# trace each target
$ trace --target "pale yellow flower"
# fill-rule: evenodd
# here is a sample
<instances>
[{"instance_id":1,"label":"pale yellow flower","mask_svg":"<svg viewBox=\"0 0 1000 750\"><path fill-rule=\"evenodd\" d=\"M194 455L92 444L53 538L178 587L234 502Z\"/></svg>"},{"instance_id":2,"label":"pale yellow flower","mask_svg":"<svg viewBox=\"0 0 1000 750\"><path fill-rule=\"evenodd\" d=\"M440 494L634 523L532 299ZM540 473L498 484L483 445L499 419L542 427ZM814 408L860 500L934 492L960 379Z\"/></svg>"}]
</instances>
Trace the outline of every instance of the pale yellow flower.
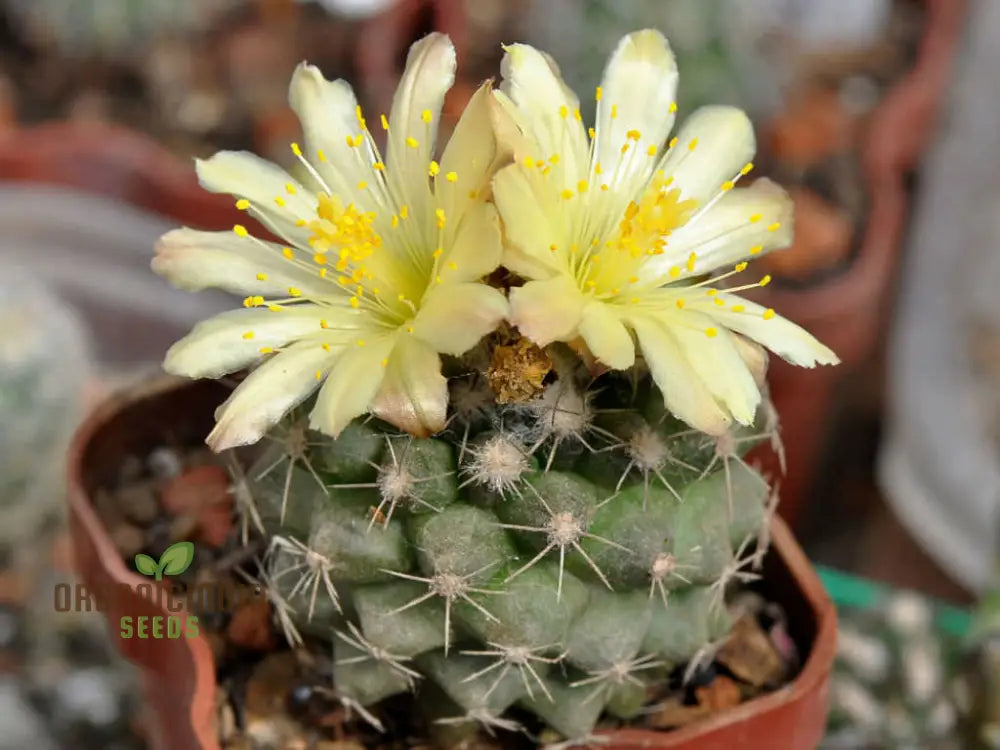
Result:
<instances>
[{"instance_id":1,"label":"pale yellow flower","mask_svg":"<svg viewBox=\"0 0 1000 750\"><path fill-rule=\"evenodd\" d=\"M493 190L506 235L503 265L528 281L510 292L511 322L538 344L581 339L599 361L616 370L632 367L638 346L671 412L702 431L721 435L735 421L751 423L760 400L760 391L744 358L755 340L796 365L836 364L836 355L799 327L733 292L767 284L767 276L724 289L722 280L737 282L747 276L747 260L791 243L791 201L785 192L765 179L743 188L734 186L751 171L755 142L749 118L737 108L714 106L696 110L670 141L678 70L668 43L660 33L647 29L624 37L612 55L597 93L596 125L588 131L581 119L577 97L568 89L551 59L528 45L506 47L501 90L494 93L507 117L497 132L514 150L515 162L496 174Z\"/></svg>"},{"instance_id":2,"label":"pale yellow flower","mask_svg":"<svg viewBox=\"0 0 1000 750\"><path fill-rule=\"evenodd\" d=\"M320 388L310 420L311 427L336 436L351 419L369 411L414 434L429 434L443 428L448 394L438 354L460 355L503 320L508 308L503 293L480 282L499 264L501 249L497 209L487 201L490 180L501 158L490 124L491 92L486 85L473 96L439 162L432 160L443 98L455 79L455 50L446 36L435 33L413 45L389 115L366 121L347 82L326 80L315 67L300 64L290 84L290 102L304 128L304 143L291 145L303 168L302 182L249 152L222 152L196 165L204 188L238 197L237 204L284 241L282 245L255 239L242 225L227 233L174 230L160 240L152 267L178 286L192 290L215 286L245 296L243 308L205 320L167 352L166 370L191 377L218 377L253 365L254 369L219 410L209 442L216 450L257 441L277 420ZM368 128L388 128L384 161Z\"/></svg>"}]
</instances>

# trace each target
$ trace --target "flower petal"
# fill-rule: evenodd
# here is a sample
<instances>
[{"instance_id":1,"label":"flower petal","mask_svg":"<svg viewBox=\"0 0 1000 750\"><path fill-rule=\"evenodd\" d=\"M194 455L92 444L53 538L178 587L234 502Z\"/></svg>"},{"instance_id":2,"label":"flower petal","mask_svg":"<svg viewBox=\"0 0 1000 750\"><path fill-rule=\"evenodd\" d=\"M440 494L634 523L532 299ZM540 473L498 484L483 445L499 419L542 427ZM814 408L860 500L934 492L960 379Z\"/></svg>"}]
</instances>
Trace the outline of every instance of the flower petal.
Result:
<instances>
[{"instance_id":1,"label":"flower petal","mask_svg":"<svg viewBox=\"0 0 1000 750\"><path fill-rule=\"evenodd\" d=\"M198 323L189 334L171 346L166 355L163 366L170 373L195 378L216 378L240 369L261 358L261 348L279 349L290 341L306 336L324 334L320 321L338 316L338 309L313 305L297 305L275 313L265 309L244 309L225 312ZM351 326L356 318L346 313L339 313L343 320L339 324ZM320 348L322 341L316 340L314 346Z\"/></svg>"},{"instance_id":2,"label":"flower petal","mask_svg":"<svg viewBox=\"0 0 1000 750\"><path fill-rule=\"evenodd\" d=\"M583 296L570 278L562 275L541 281L530 281L520 287L511 289L509 293L511 309L510 321L519 329L521 333L539 346L544 346L554 341L564 341L574 337L580 322L585 301Z\"/></svg>"},{"instance_id":3,"label":"flower petal","mask_svg":"<svg viewBox=\"0 0 1000 750\"><path fill-rule=\"evenodd\" d=\"M667 153L659 166L673 181L670 186L681 188L681 199L695 199L702 209L713 197L719 194L723 183L734 178L753 156L755 151L755 139L752 125L746 114L738 108L726 106L704 106L692 113L683 124L677 136L677 143Z\"/></svg>"},{"instance_id":4,"label":"flower petal","mask_svg":"<svg viewBox=\"0 0 1000 750\"><path fill-rule=\"evenodd\" d=\"M633 316L629 321L636 333L639 345L653 377L664 398L665 405L673 414L693 427L708 434L717 436L727 433L732 418L723 410L686 359L671 330L649 316Z\"/></svg>"},{"instance_id":5,"label":"flower petal","mask_svg":"<svg viewBox=\"0 0 1000 750\"><path fill-rule=\"evenodd\" d=\"M442 259L444 263L442 275L448 281L472 281L491 274L499 266L502 254L500 223L496 207L492 203L470 202L470 206L463 215L456 234Z\"/></svg>"},{"instance_id":6,"label":"flower petal","mask_svg":"<svg viewBox=\"0 0 1000 750\"><path fill-rule=\"evenodd\" d=\"M221 151L206 160L196 160L196 169L202 188L214 193L224 193L248 200L250 204L248 212L276 234L295 244L308 247L309 230L295 225L297 221L308 221L314 218L317 202L313 194L281 168L249 152Z\"/></svg>"},{"instance_id":7,"label":"flower petal","mask_svg":"<svg viewBox=\"0 0 1000 750\"><path fill-rule=\"evenodd\" d=\"M357 116L357 100L351 86L343 80L328 81L319 69L301 62L295 69L289 88L289 103L301 122L306 146L304 155L319 173L332 191L348 201L356 195L358 183L372 178L372 171L368 165L376 160L366 140L358 147L348 145L347 137L362 134L362 128Z\"/></svg>"},{"instance_id":8,"label":"flower petal","mask_svg":"<svg viewBox=\"0 0 1000 750\"><path fill-rule=\"evenodd\" d=\"M686 309L682 312L671 313L665 322L697 377L703 382L708 390L740 424L752 424L761 396L753 376L728 330L713 326L711 317Z\"/></svg>"},{"instance_id":9,"label":"flower petal","mask_svg":"<svg viewBox=\"0 0 1000 750\"><path fill-rule=\"evenodd\" d=\"M406 67L396 90L390 114L386 161L388 178L399 203L408 204L416 216L424 216L429 210L430 191L428 177L429 164L434 151L441 110L445 95L454 83L456 64L455 49L447 36L439 33L431 33L411 46L406 62Z\"/></svg>"},{"instance_id":10,"label":"flower petal","mask_svg":"<svg viewBox=\"0 0 1000 750\"><path fill-rule=\"evenodd\" d=\"M441 373L440 358L433 348L413 336L401 336L389 359L382 382L371 410L380 418L418 437L425 437L444 429L448 397L447 380Z\"/></svg>"},{"instance_id":11,"label":"flower petal","mask_svg":"<svg viewBox=\"0 0 1000 750\"><path fill-rule=\"evenodd\" d=\"M362 346L351 346L343 350L330 371L320 391L310 417L310 427L336 438L354 418L368 411L387 371L383 361L389 357L398 339L395 335L381 337Z\"/></svg>"},{"instance_id":12,"label":"flower petal","mask_svg":"<svg viewBox=\"0 0 1000 750\"><path fill-rule=\"evenodd\" d=\"M580 180L586 178L589 170L589 146L582 123L576 117L579 107L579 100L563 81L557 67L551 58L526 44L514 44L504 47L505 53L501 65L503 81L501 89L520 110L520 116L540 150L534 157L551 161L552 173L551 179L562 187L573 187Z\"/></svg>"},{"instance_id":13,"label":"flower petal","mask_svg":"<svg viewBox=\"0 0 1000 750\"><path fill-rule=\"evenodd\" d=\"M564 244L564 237L557 231L554 209L547 200L547 195L536 193L532 181L520 165L511 165L499 171L493 181L494 199L503 222L504 248L502 263L509 270L525 278L543 279L566 270L562 253L555 253L550 249Z\"/></svg>"},{"instance_id":14,"label":"flower petal","mask_svg":"<svg viewBox=\"0 0 1000 750\"><path fill-rule=\"evenodd\" d=\"M684 266L692 252L696 255L694 273L701 274L731 265L743 259L757 257L761 254L791 245L793 233L793 202L785 190L768 179L759 179L750 187L731 190L703 213L696 214L690 221L670 234L663 254L649 258L644 265L643 277L666 281L672 266Z\"/></svg>"},{"instance_id":15,"label":"flower petal","mask_svg":"<svg viewBox=\"0 0 1000 750\"><path fill-rule=\"evenodd\" d=\"M435 184L435 193L448 218L446 241L450 238L467 210L490 198L491 190L490 180L499 166L510 159L510 149L498 144L494 132L492 110L497 106L492 94L491 84L488 80L475 92L466 106L443 152L440 165L440 174ZM448 176L454 173L454 183Z\"/></svg>"},{"instance_id":16,"label":"flower petal","mask_svg":"<svg viewBox=\"0 0 1000 750\"><path fill-rule=\"evenodd\" d=\"M762 306L735 295L721 293L717 296L727 304L721 307L714 307L700 300L690 300L689 307L702 310L728 329L744 335L768 348L790 363L798 366L809 367L838 364L840 360L835 353L798 325L776 314L771 314ZM735 305L739 311L732 311Z\"/></svg>"},{"instance_id":17,"label":"flower petal","mask_svg":"<svg viewBox=\"0 0 1000 750\"><path fill-rule=\"evenodd\" d=\"M634 344L631 336L612 306L601 302L594 301L585 305L579 325L579 333L586 343L591 353L605 365L614 369L626 369L634 365L635 353Z\"/></svg>"},{"instance_id":18,"label":"flower petal","mask_svg":"<svg viewBox=\"0 0 1000 750\"><path fill-rule=\"evenodd\" d=\"M216 425L205 441L217 452L233 447L255 443L290 410L306 399L316 388L337 356L310 342L299 342L266 361L245 379L216 411Z\"/></svg>"},{"instance_id":19,"label":"flower petal","mask_svg":"<svg viewBox=\"0 0 1000 750\"><path fill-rule=\"evenodd\" d=\"M269 296L287 295L289 287L296 287L307 295L330 294L332 284L318 276L317 272L309 272L283 256L281 246L238 236L232 232L207 232L184 228L168 231L157 242L155 255L151 264L153 270L181 289L195 291L215 287L232 293ZM300 261L309 262L300 251L296 253Z\"/></svg>"},{"instance_id":20,"label":"flower petal","mask_svg":"<svg viewBox=\"0 0 1000 750\"><path fill-rule=\"evenodd\" d=\"M613 189L634 185L651 175L657 162L646 154L651 145L659 152L673 126L675 116L673 112L678 76L676 61L667 41L659 31L648 29L632 33L622 38L608 62L601 84L601 97L597 104L595 162L602 164L603 180L613 180L607 184ZM626 144L640 152L637 158L630 154L622 155L621 148ZM639 133L638 141L629 138L629 133ZM615 167L623 159L622 169Z\"/></svg>"},{"instance_id":21,"label":"flower petal","mask_svg":"<svg viewBox=\"0 0 1000 750\"><path fill-rule=\"evenodd\" d=\"M499 290L481 283L460 283L433 286L421 303L419 312L413 322L414 334L437 352L454 355L461 355L473 347L486 335L494 330L508 313L507 299Z\"/></svg>"}]
</instances>

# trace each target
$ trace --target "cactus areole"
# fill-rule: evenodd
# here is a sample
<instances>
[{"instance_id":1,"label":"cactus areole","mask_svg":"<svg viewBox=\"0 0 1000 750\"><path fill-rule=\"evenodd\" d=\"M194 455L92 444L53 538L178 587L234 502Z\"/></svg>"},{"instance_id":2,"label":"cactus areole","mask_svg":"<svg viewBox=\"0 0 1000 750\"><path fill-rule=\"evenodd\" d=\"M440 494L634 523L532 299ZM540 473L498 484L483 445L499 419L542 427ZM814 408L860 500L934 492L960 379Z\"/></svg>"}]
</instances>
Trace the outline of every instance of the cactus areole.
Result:
<instances>
[{"instance_id":1,"label":"cactus areole","mask_svg":"<svg viewBox=\"0 0 1000 750\"><path fill-rule=\"evenodd\" d=\"M289 96L304 128L304 145L292 144L297 176L245 153L223 152L197 165L204 188L235 195L237 204L283 240L277 244L257 239L241 224L228 234L175 230L161 239L153 267L182 288L220 287L243 296L243 308L205 321L169 350L165 365L170 372L204 379L249 368L249 374L219 409L208 442L217 451L261 442L238 476L242 508L266 542L261 576L289 642L300 643L304 635L329 640L335 695L378 727L380 702L399 693L416 693L426 714L439 724L514 731L525 709L567 741L587 742L603 715L627 720L642 713L651 691L680 670L688 681L729 634L728 590L758 577L774 502L770 484L741 458L758 441L781 443L762 387L767 348L803 367L836 363L836 356L802 329L736 294L770 279L744 280L753 258L791 242L790 202L786 192L767 180L750 181L755 136L745 114L728 106L699 109L671 139L677 70L664 36L647 29L624 37L612 55L597 94L597 118L588 132L573 96L547 57L525 44L506 47L500 87L484 84L473 96L439 158L435 150L441 106L455 75L455 53L447 38L434 33L413 45L389 117L368 118L345 81L328 82L314 67L299 66ZM500 344L533 356L497 358Z\"/></svg>"}]
</instances>

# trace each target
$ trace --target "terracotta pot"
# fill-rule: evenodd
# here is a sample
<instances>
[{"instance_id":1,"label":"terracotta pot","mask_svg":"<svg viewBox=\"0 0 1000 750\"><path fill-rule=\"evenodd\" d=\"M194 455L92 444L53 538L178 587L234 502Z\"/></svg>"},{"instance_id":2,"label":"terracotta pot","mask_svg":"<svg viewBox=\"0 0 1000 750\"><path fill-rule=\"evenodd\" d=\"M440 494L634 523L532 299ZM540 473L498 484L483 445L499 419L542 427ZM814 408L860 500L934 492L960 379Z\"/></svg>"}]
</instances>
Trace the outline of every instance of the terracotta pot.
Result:
<instances>
[{"instance_id":1,"label":"terracotta pot","mask_svg":"<svg viewBox=\"0 0 1000 750\"><path fill-rule=\"evenodd\" d=\"M824 450L835 401L841 384L873 358L891 312L892 292L901 253L911 200L905 184L930 139L950 76L952 62L964 28L967 0L925 0L927 16L916 63L874 112L861 153L870 207L859 250L848 269L821 284L799 288L774 283L754 296L756 300L806 328L839 355L842 365L803 371L774 358L769 377L773 398L781 418L789 469L782 481L782 515L795 527L804 504L811 493ZM775 459L763 452L758 458L776 475Z\"/></svg>"},{"instance_id":2,"label":"terracotta pot","mask_svg":"<svg viewBox=\"0 0 1000 750\"><path fill-rule=\"evenodd\" d=\"M626 730L611 733L608 748L686 748L702 750L759 750L765 746L790 750L810 750L818 744L825 726L829 677L836 645L836 614L817 576L784 523L775 518L772 529L774 543L765 563L765 593L783 605L789 616L790 633L805 656L803 669L793 682L779 691L753 700L687 728L669 732ZM71 446L68 466L70 526L79 574L91 590L115 583L133 586L150 581L127 569L91 504L96 489L112 482L125 454L139 454L156 446L168 435L176 441L199 444L213 422L214 409L229 391L214 381L182 381L166 378L107 400L80 427ZM158 610L146 599L135 595L114 603L106 614L113 637L124 655L142 668L145 693L153 720L150 730L155 747L165 750L217 750L215 719L216 666L205 638L166 640L118 639L118 619L123 615L167 615L166 609Z\"/></svg>"}]
</instances>

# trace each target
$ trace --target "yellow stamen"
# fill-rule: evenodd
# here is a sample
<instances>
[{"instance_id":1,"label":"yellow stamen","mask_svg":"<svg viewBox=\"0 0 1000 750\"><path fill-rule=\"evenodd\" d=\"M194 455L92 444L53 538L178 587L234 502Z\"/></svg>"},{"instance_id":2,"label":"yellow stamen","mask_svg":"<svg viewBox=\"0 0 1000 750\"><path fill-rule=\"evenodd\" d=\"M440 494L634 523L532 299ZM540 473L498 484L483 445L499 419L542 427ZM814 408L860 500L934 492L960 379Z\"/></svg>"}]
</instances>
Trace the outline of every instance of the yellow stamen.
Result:
<instances>
[{"instance_id":1,"label":"yellow stamen","mask_svg":"<svg viewBox=\"0 0 1000 750\"><path fill-rule=\"evenodd\" d=\"M705 333L709 338L713 338L717 336L718 332L716 328L712 327L705 328Z\"/></svg>"},{"instance_id":2,"label":"yellow stamen","mask_svg":"<svg viewBox=\"0 0 1000 750\"><path fill-rule=\"evenodd\" d=\"M405 144L409 147L414 149L418 147L418 142L414 137L408 136L405 140Z\"/></svg>"},{"instance_id":3,"label":"yellow stamen","mask_svg":"<svg viewBox=\"0 0 1000 750\"><path fill-rule=\"evenodd\" d=\"M775 311L769 308L765 310L762 316L764 320L769 320L775 317Z\"/></svg>"},{"instance_id":4,"label":"yellow stamen","mask_svg":"<svg viewBox=\"0 0 1000 750\"><path fill-rule=\"evenodd\" d=\"M239 210L247 210L250 206L249 200L245 199L241 199L236 202L236 208Z\"/></svg>"}]
</instances>

